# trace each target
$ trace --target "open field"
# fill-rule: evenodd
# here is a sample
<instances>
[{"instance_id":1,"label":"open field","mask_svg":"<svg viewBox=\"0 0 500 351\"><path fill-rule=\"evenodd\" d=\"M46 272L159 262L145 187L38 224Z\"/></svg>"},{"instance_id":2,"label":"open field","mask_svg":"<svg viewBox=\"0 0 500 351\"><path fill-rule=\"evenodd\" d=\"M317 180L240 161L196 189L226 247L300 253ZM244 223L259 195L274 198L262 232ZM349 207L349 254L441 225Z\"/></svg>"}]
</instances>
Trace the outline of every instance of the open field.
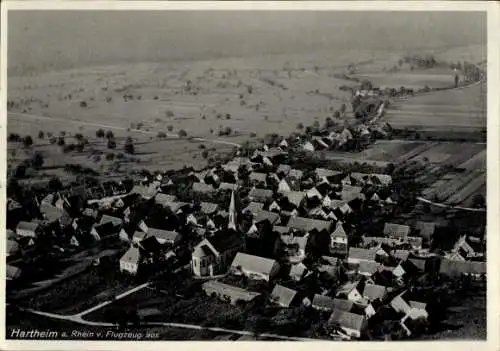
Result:
<instances>
[{"instance_id":1,"label":"open field","mask_svg":"<svg viewBox=\"0 0 500 351\"><path fill-rule=\"evenodd\" d=\"M430 130L447 132L452 131L471 131L480 130L486 128L487 119L486 110L486 91L485 83L479 83L472 86L455 89L448 91L439 91L408 98L407 100L397 102L390 106L386 113L384 119L395 128L413 128L417 130Z\"/></svg>"},{"instance_id":2,"label":"open field","mask_svg":"<svg viewBox=\"0 0 500 351\"><path fill-rule=\"evenodd\" d=\"M445 72L441 71L434 73L428 71L430 70L424 70L418 71L419 70L411 72L391 72L369 73L357 74L356 77L362 80L368 80L372 82L374 86L379 87L383 89L387 87L399 89L402 85L406 88L417 89L422 89L426 86L433 88L445 88L453 85L453 76L451 71Z\"/></svg>"}]
</instances>

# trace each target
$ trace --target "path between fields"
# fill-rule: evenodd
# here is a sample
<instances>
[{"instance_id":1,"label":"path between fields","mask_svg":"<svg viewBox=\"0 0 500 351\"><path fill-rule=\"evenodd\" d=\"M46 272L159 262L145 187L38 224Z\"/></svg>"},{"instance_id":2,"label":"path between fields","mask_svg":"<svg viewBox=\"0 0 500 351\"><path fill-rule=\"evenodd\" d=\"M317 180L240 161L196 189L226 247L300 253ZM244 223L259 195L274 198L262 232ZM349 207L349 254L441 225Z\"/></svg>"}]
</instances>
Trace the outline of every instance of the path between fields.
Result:
<instances>
[{"instance_id":1,"label":"path between fields","mask_svg":"<svg viewBox=\"0 0 500 351\"><path fill-rule=\"evenodd\" d=\"M206 330L216 332L223 332L231 334L235 334L245 336L254 336L279 339L293 341L318 341L318 339L295 337L291 337L270 333L257 334L251 331L237 330L215 327L206 327L198 325L167 322L150 322L146 323L141 323L140 326L157 327L169 327L186 329L197 330ZM63 320L91 326L112 327L116 327L116 324L105 322L96 322L85 320L81 317L77 315L72 315L70 316L57 314L29 309L25 309L24 311L28 312L49 318Z\"/></svg>"},{"instance_id":2,"label":"path between fields","mask_svg":"<svg viewBox=\"0 0 500 351\"><path fill-rule=\"evenodd\" d=\"M157 135L157 132L153 132L144 130L128 128L118 126L87 122L75 120L71 120L59 118L37 115L15 112L8 112L9 115L25 118L41 120L49 120L63 122L72 124L90 126L109 129L119 130L152 135ZM241 147L241 144L233 142L217 139L210 139L198 137L194 137L190 139L192 140L201 141L227 145L238 147ZM166 133L166 137L180 139L180 137L176 134Z\"/></svg>"},{"instance_id":3,"label":"path between fields","mask_svg":"<svg viewBox=\"0 0 500 351\"><path fill-rule=\"evenodd\" d=\"M482 208L471 208L467 207L455 206L448 205L441 203L437 203L426 199L422 197L417 197L417 200L430 204L431 204L438 207L445 208L453 209L462 210L474 212L486 212L486 209Z\"/></svg>"}]
</instances>

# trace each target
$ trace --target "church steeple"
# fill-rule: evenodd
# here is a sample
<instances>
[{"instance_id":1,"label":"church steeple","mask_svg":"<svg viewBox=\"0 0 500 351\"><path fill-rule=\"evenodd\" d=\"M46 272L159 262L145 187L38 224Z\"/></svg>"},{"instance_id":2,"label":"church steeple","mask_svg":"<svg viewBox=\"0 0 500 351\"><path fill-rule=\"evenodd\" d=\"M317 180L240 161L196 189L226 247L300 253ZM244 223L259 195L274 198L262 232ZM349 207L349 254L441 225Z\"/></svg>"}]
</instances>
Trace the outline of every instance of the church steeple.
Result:
<instances>
[{"instance_id":1,"label":"church steeple","mask_svg":"<svg viewBox=\"0 0 500 351\"><path fill-rule=\"evenodd\" d=\"M236 230L236 207L234 190L233 190L231 195L231 199L229 208L228 225L228 229L231 229Z\"/></svg>"}]
</instances>

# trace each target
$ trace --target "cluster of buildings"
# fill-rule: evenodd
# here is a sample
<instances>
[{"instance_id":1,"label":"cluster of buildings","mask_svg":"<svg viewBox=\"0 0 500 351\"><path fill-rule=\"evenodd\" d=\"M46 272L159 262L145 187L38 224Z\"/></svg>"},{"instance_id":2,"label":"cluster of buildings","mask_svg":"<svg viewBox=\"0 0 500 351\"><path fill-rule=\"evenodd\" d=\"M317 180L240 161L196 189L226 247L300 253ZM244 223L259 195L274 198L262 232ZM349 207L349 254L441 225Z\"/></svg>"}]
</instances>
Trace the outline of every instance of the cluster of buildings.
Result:
<instances>
[{"instance_id":1,"label":"cluster of buildings","mask_svg":"<svg viewBox=\"0 0 500 351\"><path fill-rule=\"evenodd\" d=\"M378 235L362 235L354 246L352 240L365 207L388 208L397 206L399 196L392 191L392 177L386 174L343 172L322 168L310 169L298 168L287 152L288 143L284 140L276 147L266 147L247 158L237 157L223 165L197 172L193 171L177 179L160 174L147 177L130 189L119 186L100 197L86 197L85 205L78 208L62 193L48 194L38 205L41 218L18 221L13 229L7 231L7 247L8 263L37 247L37 241L50 237L59 249L91 245L105 239L120 243L128 249L119 259L119 270L127 274L136 275L146 266L154 269L173 262L181 252L189 251L189 268L195 277L206 279L202 290L229 302L250 301L264 293L231 284L225 280L228 275L266 282L270 287L270 302L283 308L303 304L328 315L327 324L331 329L348 337L361 337L366 331L368 322L383 307L390 307L397 313L401 326L410 336L413 321L428 317L426 302L412 295L409 283L428 273L428 262L433 256L425 246L433 236L437 226L431 222L419 222L413 225L386 222ZM461 238L445 257L440 257L439 272L450 276L469 275L477 279L485 275L484 241L468 235ZM187 183L192 201L182 201L173 190L181 184ZM297 288L299 282L319 280L323 285L317 292ZM8 279L18 279L22 272L14 264L7 264ZM163 221L151 221L149 214L160 209ZM20 209L12 199L7 214ZM347 133L341 132L335 136L341 141L349 139ZM220 194L228 194L229 203Z\"/></svg>"}]
</instances>

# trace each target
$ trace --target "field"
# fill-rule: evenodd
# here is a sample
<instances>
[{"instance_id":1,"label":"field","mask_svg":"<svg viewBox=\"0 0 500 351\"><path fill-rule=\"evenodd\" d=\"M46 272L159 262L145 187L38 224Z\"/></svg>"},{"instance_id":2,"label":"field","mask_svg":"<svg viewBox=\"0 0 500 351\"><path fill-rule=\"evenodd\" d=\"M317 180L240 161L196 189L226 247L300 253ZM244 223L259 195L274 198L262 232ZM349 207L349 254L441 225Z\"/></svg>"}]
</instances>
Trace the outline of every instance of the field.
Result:
<instances>
[{"instance_id":1,"label":"field","mask_svg":"<svg viewBox=\"0 0 500 351\"><path fill-rule=\"evenodd\" d=\"M370 73L357 74L354 76L362 80L368 80L372 82L374 86L379 87L383 89L387 87L399 89L403 85L405 88L418 89L422 89L426 86L433 88L445 88L453 85L453 77L452 72L443 72L441 71L433 73L426 70L421 71L407 72L392 72Z\"/></svg>"},{"instance_id":2,"label":"field","mask_svg":"<svg viewBox=\"0 0 500 351\"><path fill-rule=\"evenodd\" d=\"M479 83L471 86L455 89L448 91L439 91L409 98L405 101L400 101L393 104L388 109L384 118L394 128L412 128L417 130L432 131L439 131L445 133L452 131L478 131L486 128L487 121L486 108L486 91L485 83Z\"/></svg>"}]
</instances>

